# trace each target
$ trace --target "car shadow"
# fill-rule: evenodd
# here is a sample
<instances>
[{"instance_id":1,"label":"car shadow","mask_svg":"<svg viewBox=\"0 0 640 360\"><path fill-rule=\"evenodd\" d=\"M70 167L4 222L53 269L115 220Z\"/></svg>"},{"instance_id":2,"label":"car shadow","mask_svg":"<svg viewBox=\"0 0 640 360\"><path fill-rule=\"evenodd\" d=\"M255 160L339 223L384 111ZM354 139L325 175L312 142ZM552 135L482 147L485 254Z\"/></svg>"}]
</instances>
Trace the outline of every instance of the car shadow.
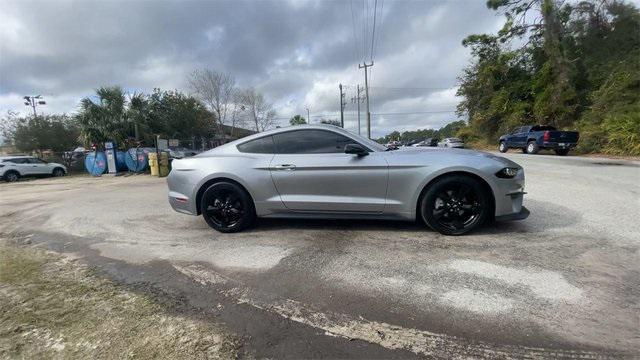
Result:
<instances>
[{"instance_id":1,"label":"car shadow","mask_svg":"<svg viewBox=\"0 0 640 360\"><path fill-rule=\"evenodd\" d=\"M266 232L288 230L321 230L394 232L399 231L413 233L429 232L436 233L420 221L410 222L406 221L371 219L341 219L337 220L321 219L261 218L256 223L249 231L254 232ZM535 233L542 232L551 229L568 227L581 221L582 215L578 212L567 207L548 202L533 200L527 200L527 206L531 213L527 219L515 221L490 222L470 233L476 235Z\"/></svg>"}]
</instances>

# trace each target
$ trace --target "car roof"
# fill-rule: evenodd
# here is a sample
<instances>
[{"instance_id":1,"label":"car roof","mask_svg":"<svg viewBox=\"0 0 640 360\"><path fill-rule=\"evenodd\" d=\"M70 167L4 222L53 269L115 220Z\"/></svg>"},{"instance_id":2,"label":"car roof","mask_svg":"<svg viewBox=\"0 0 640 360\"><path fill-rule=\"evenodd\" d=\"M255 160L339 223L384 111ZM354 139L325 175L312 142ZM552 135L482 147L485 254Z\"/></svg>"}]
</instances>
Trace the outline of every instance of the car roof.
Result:
<instances>
[{"instance_id":1,"label":"car roof","mask_svg":"<svg viewBox=\"0 0 640 360\"><path fill-rule=\"evenodd\" d=\"M4 155L0 156L0 160L10 159L19 158L30 158L34 157L29 155L25 155L19 154L21 155Z\"/></svg>"}]
</instances>

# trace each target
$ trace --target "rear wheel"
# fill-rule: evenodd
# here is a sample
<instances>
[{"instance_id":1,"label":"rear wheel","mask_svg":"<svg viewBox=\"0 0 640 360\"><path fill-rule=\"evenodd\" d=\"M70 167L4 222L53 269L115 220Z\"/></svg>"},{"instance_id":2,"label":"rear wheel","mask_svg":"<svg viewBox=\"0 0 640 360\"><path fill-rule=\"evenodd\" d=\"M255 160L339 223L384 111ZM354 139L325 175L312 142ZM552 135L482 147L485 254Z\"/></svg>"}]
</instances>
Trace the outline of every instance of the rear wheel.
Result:
<instances>
[{"instance_id":1,"label":"rear wheel","mask_svg":"<svg viewBox=\"0 0 640 360\"><path fill-rule=\"evenodd\" d=\"M537 154L539 150L539 148L536 142L534 141L529 141L526 148L526 152L529 154Z\"/></svg>"},{"instance_id":2,"label":"rear wheel","mask_svg":"<svg viewBox=\"0 0 640 360\"><path fill-rule=\"evenodd\" d=\"M206 190L202 196L201 205L201 212L207 224L218 231L225 233L229 233L241 231L253 223L255 219L255 212L252 200L248 193L238 185L230 182L220 182L212 185Z\"/></svg>"},{"instance_id":3,"label":"rear wheel","mask_svg":"<svg viewBox=\"0 0 640 360\"><path fill-rule=\"evenodd\" d=\"M64 169L60 168L55 168L52 173L53 176L56 177L60 177L65 175L65 173Z\"/></svg>"},{"instance_id":4,"label":"rear wheel","mask_svg":"<svg viewBox=\"0 0 640 360\"><path fill-rule=\"evenodd\" d=\"M502 153L504 153L508 151L508 147L507 147L505 142L503 141L502 140L499 144L499 151Z\"/></svg>"},{"instance_id":5,"label":"rear wheel","mask_svg":"<svg viewBox=\"0 0 640 360\"><path fill-rule=\"evenodd\" d=\"M560 156L565 156L569 153L570 149L557 149L556 148L555 153Z\"/></svg>"},{"instance_id":6,"label":"rear wheel","mask_svg":"<svg viewBox=\"0 0 640 360\"><path fill-rule=\"evenodd\" d=\"M428 188L421 200L420 208L423 221L431 228L445 235L462 235L474 230L483 224L489 216L491 205L490 195L485 190L478 180L468 176L460 175L453 175L438 179Z\"/></svg>"}]
</instances>

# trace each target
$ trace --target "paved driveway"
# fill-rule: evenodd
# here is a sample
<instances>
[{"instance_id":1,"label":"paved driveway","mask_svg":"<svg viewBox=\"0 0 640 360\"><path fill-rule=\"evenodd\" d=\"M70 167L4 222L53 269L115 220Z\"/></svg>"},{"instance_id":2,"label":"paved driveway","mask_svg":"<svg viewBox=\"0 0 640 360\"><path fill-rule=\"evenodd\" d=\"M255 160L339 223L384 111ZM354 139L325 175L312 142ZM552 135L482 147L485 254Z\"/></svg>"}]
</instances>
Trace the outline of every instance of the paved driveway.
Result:
<instances>
[{"instance_id":1,"label":"paved driveway","mask_svg":"<svg viewBox=\"0 0 640 360\"><path fill-rule=\"evenodd\" d=\"M532 215L526 221L496 224L468 237L445 237L416 224L399 222L279 220L260 221L252 230L237 234L219 234L208 228L201 218L174 213L167 204L165 180L147 176L47 179L0 185L0 233L69 254L97 266L104 274L136 288L172 299L173 309L193 315L203 311L215 316L233 331L246 336L248 351L258 356L289 357L408 357L425 354L440 357L472 355L485 357L544 355L562 356L608 354L614 357L640 355L639 325L640 271L640 163L618 160L509 153L505 155L524 166L527 179L525 203Z\"/></svg>"}]
</instances>

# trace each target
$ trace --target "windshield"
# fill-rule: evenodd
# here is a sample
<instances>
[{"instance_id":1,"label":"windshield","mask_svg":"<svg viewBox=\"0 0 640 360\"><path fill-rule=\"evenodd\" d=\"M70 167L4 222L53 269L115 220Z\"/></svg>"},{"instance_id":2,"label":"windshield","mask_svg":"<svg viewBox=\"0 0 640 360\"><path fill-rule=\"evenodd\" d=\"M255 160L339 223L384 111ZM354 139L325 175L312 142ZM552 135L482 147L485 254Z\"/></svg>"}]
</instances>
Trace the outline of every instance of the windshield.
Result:
<instances>
[{"instance_id":1,"label":"windshield","mask_svg":"<svg viewBox=\"0 0 640 360\"><path fill-rule=\"evenodd\" d=\"M450 137L449 142L463 142L458 138L451 138Z\"/></svg>"}]
</instances>

